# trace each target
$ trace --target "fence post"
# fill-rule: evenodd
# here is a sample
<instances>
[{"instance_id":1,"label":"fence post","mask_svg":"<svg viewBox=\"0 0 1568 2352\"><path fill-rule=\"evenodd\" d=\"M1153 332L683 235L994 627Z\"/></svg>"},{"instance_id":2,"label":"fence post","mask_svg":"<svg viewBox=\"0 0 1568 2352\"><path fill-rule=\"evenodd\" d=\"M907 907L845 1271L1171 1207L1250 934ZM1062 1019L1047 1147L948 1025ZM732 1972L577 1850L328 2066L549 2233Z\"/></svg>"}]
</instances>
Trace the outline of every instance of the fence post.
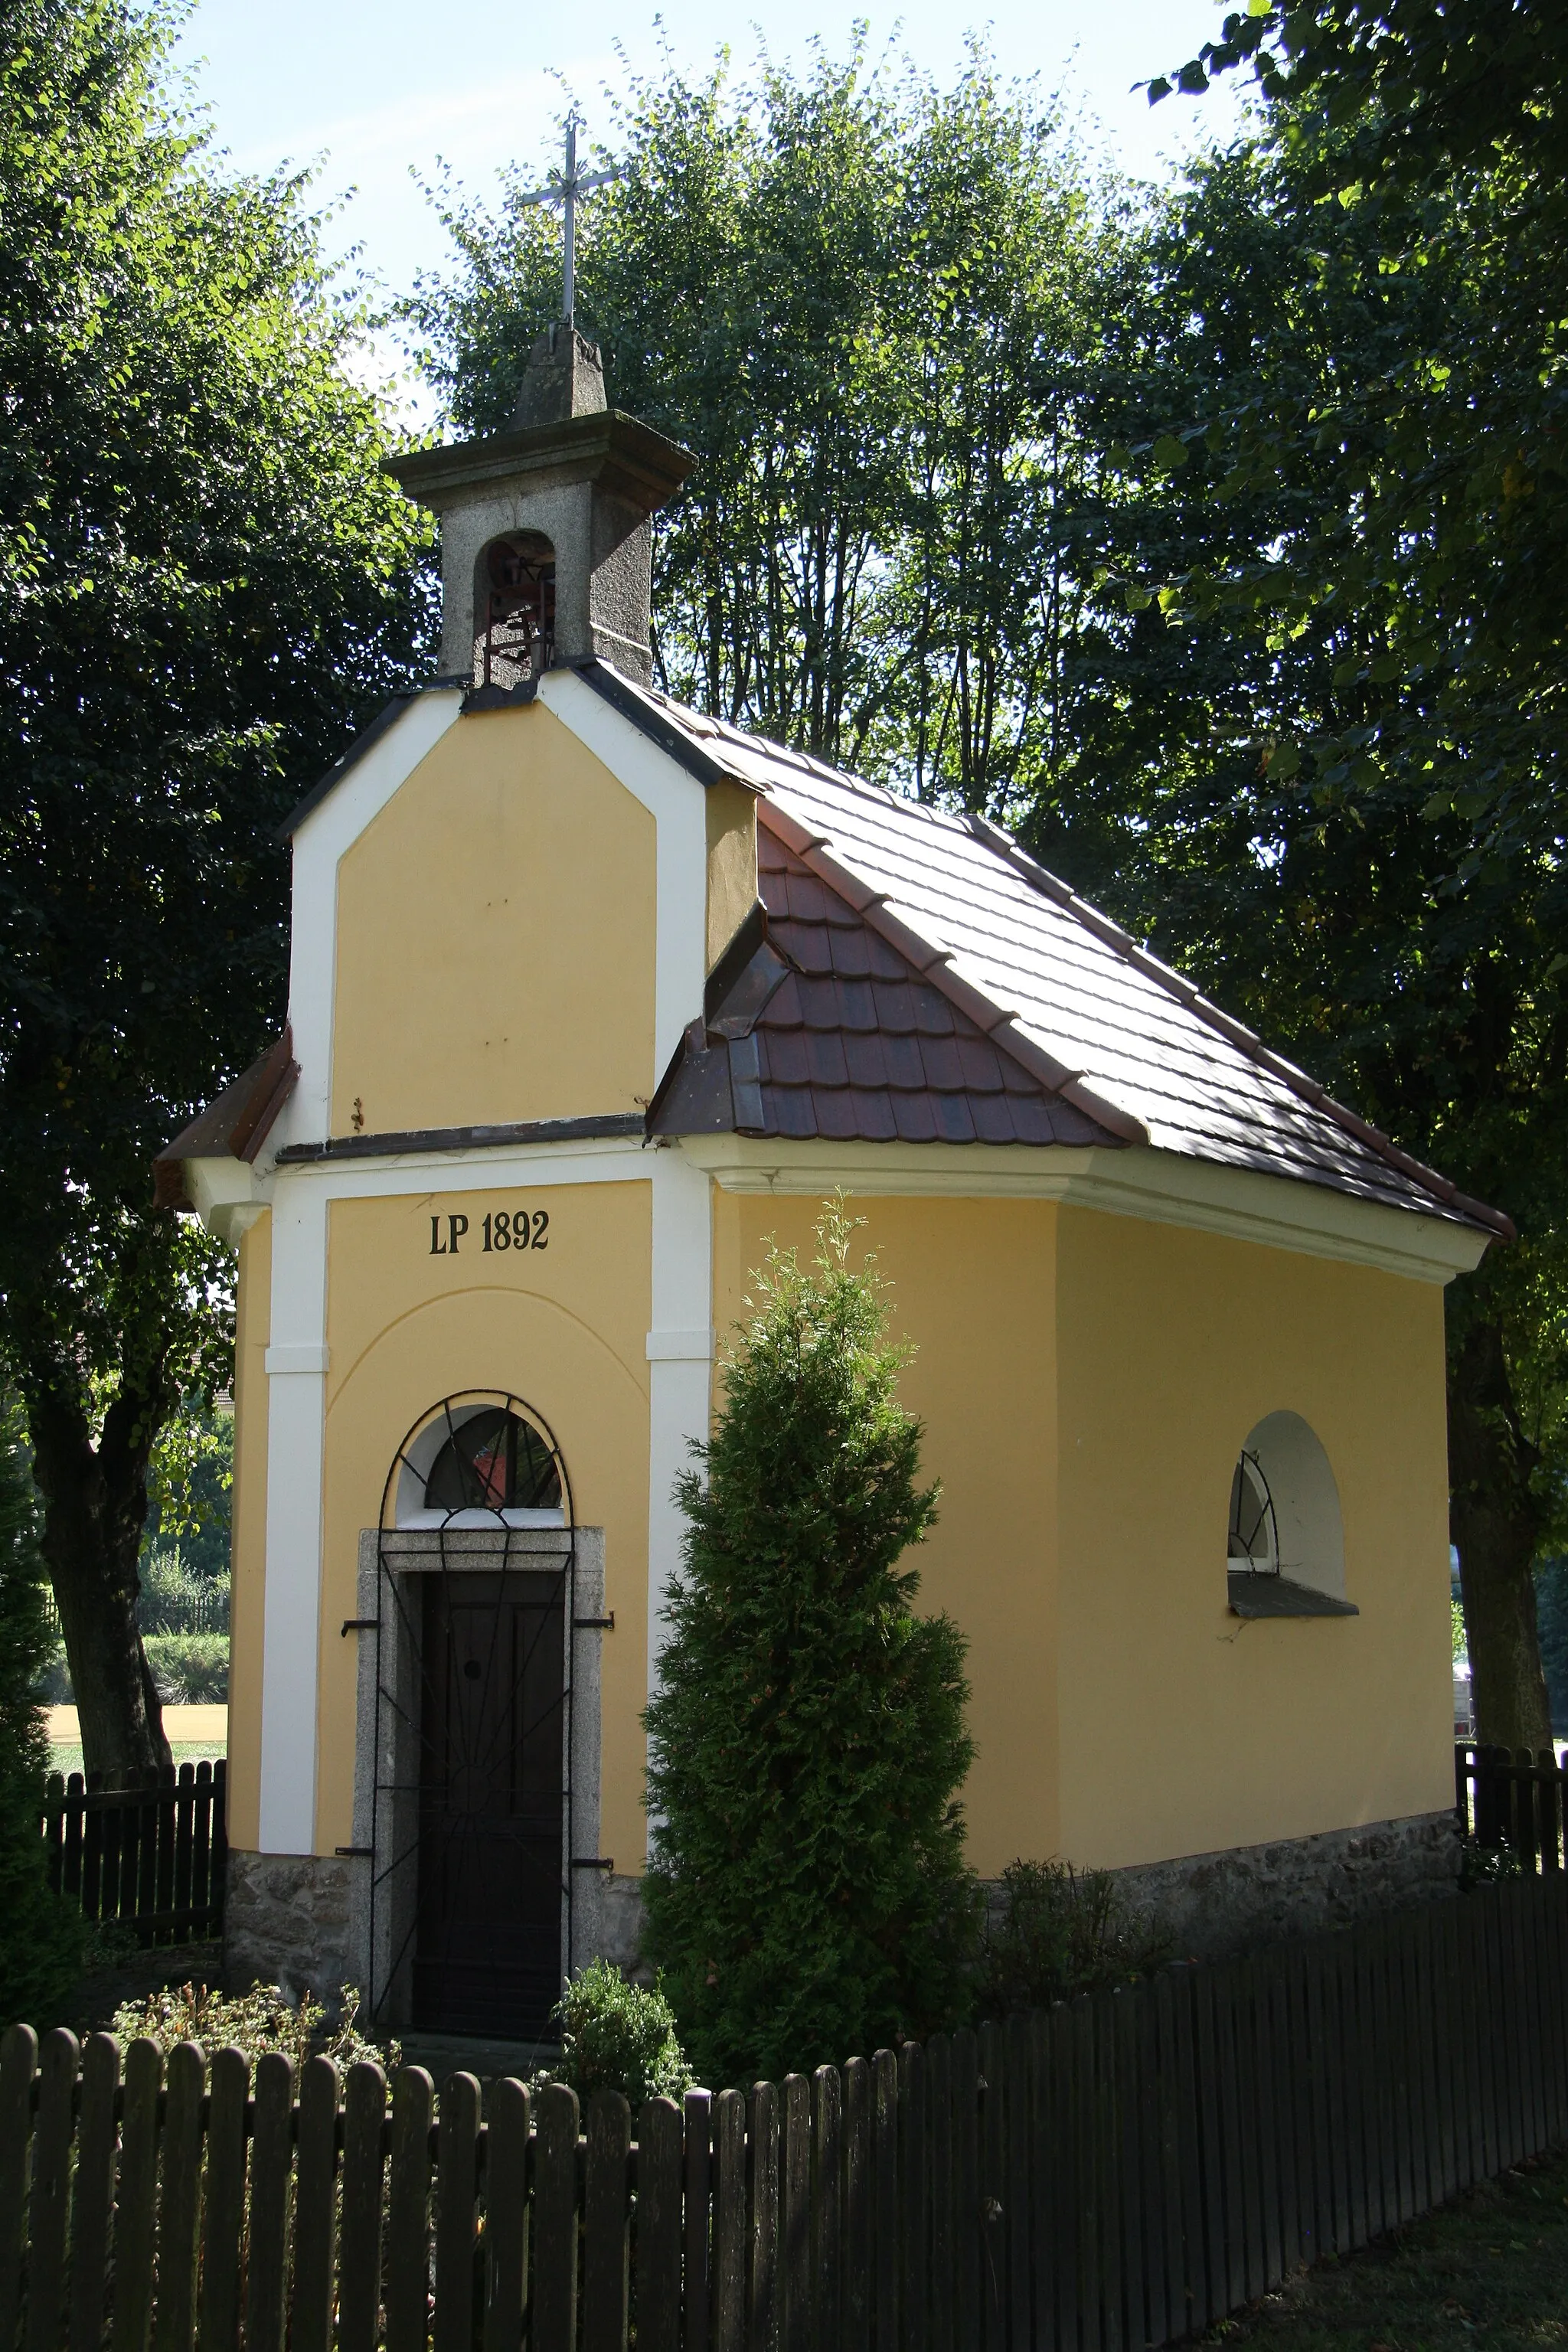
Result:
<instances>
[{"instance_id":1,"label":"fence post","mask_svg":"<svg viewBox=\"0 0 1568 2352\"><path fill-rule=\"evenodd\" d=\"M747 2281L747 2352L777 2352L778 2339L780 2205L780 2093L770 2082L754 2084L749 2103L748 2131L747 2204L749 2213Z\"/></svg>"},{"instance_id":2,"label":"fence post","mask_svg":"<svg viewBox=\"0 0 1568 2352\"><path fill-rule=\"evenodd\" d=\"M68 2337L69 2352L103 2352L118 2130L115 2110L120 2076L120 2047L109 2034L95 2033L86 2042L83 2056L77 2168L73 2196L70 2305Z\"/></svg>"},{"instance_id":3,"label":"fence post","mask_svg":"<svg viewBox=\"0 0 1568 2352\"><path fill-rule=\"evenodd\" d=\"M224 2048L212 2060L202 2242L202 2277L198 2342L200 2352L239 2352L246 2173L246 2111L249 2084L249 2063L238 2049ZM79 2352L90 2352L85 2341Z\"/></svg>"},{"instance_id":4,"label":"fence post","mask_svg":"<svg viewBox=\"0 0 1568 2352\"><path fill-rule=\"evenodd\" d=\"M345 2088L339 2256L339 2352L374 2352L380 2329L382 2215L384 2183L383 2140L386 2105L386 2081L379 2063L361 2060L349 2068Z\"/></svg>"},{"instance_id":5,"label":"fence post","mask_svg":"<svg viewBox=\"0 0 1568 2352\"><path fill-rule=\"evenodd\" d=\"M576 2352L578 2202L577 2189L578 2103L574 2093L562 2084L549 2084L541 2091L538 2103L533 2246L533 2322L530 2352Z\"/></svg>"},{"instance_id":6,"label":"fence post","mask_svg":"<svg viewBox=\"0 0 1568 2352\"><path fill-rule=\"evenodd\" d=\"M430 2147L435 2090L430 2075L422 2068L408 2066L400 2070L394 2084L386 2218L385 2352L423 2352L428 2336Z\"/></svg>"},{"instance_id":7,"label":"fence post","mask_svg":"<svg viewBox=\"0 0 1568 2352\"><path fill-rule=\"evenodd\" d=\"M683 2137L681 2111L666 2096L646 2100L638 2115L636 2221L638 2352L679 2352L681 2330L682 2175Z\"/></svg>"},{"instance_id":8,"label":"fence post","mask_svg":"<svg viewBox=\"0 0 1568 2352\"><path fill-rule=\"evenodd\" d=\"M287 2232L294 2076L290 2061L279 2053L266 2053L258 2060L255 2074L245 2352L281 2352L288 2304L288 2252ZM394 2352L390 2310L388 2330L389 2352Z\"/></svg>"},{"instance_id":9,"label":"fence post","mask_svg":"<svg viewBox=\"0 0 1568 2352\"><path fill-rule=\"evenodd\" d=\"M115 2264L112 2352L144 2352L151 2323L157 2209L159 2097L163 2078L162 2054L151 2039L138 2038L125 2053L120 2179L115 2228Z\"/></svg>"},{"instance_id":10,"label":"fence post","mask_svg":"<svg viewBox=\"0 0 1568 2352\"><path fill-rule=\"evenodd\" d=\"M748 2227L745 2101L740 2092L729 2088L719 2095L713 2107L714 2197L712 2234L711 2314L713 2352L742 2352L745 2342Z\"/></svg>"},{"instance_id":11,"label":"fence post","mask_svg":"<svg viewBox=\"0 0 1568 2352\"><path fill-rule=\"evenodd\" d=\"M27 2315L26 2342L28 2352L58 2352L65 2299L75 2092L79 2053L75 2036L63 2027L45 2035L39 2055L37 2110L34 2150L33 2179L28 2216Z\"/></svg>"},{"instance_id":12,"label":"fence post","mask_svg":"<svg viewBox=\"0 0 1568 2352\"><path fill-rule=\"evenodd\" d=\"M841 2283L843 2188L842 2088L838 2068L826 2064L814 2072L811 2087L812 2127L810 2260L812 2270L813 2343L837 2347L841 2339Z\"/></svg>"},{"instance_id":13,"label":"fence post","mask_svg":"<svg viewBox=\"0 0 1568 2352\"><path fill-rule=\"evenodd\" d=\"M440 2095L436 2203L436 2276L433 2339L436 2352L471 2352L474 2324L473 2307L480 2112L479 2084L472 2073L456 2072L447 2079Z\"/></svg>"},{"instance_id":14,"label":"fence post","mask_svg":"<svg viewBox=\"0 0 1568 2352\"><path fill-rule=\"evenodd\" d=\"M507 2077L493 2086L488 2131L485 2182L486 2294L483 2352L515 2352L521 2336L526 2292L530 2231L528 2165L531 2116L530 2094L520 2081ZM363 2352L374 2352L374 2298ZM342 2336L339 2352L356 2352Z\"/></svg>"},{"instance_id":15,"label":"fence post","mask_svg":"<svg viewBox=\"0 0 1568 2352\"><path fill-rule=\"evenodd\" d=\"M339 2085L338 2071L330 2057L316 2055L305 2062L299 2085L294 2236L294 2284L289 2343L290 2352L329 2352L332 2326L336 2181L336 2138Z\"/></svg>"},{"instance_id":16,"label":"fence post","mask_svg":"<svg viewBox=\"0 0 1568 2352\"><path fill-rule=\"evenodd\" d=\"M804 2075L791 2073L779 2087L783 2142L779 2168L778 2276L781 2288L782 2326L778 2335L783 2352L809 2352L813 2338L811 2241L811 2085Z\"/></svg>"},{"instance_id":17,"label":"fence post","mask_svg":"<svg viewBox=\"0 0 1568 2352\"><path fill-rule=\"evenodd\" d=\"M713 2115L710 2095L702 2089L687 2093L683 2108L684 2277L682 2300L683 2342L687 2352L708 2352L713 2309L713 2279L718 2258L719 2230L716 2210L710 2229L713 2178L712 2157Z\"/></svg>"},{"instance_id":18,"label":"fence post","mask_svg":"<svg viewBox=\"0 0 1568 2352\"><path fill-rule=\"evenodd\" d=\"M588 2114L584 2224L583 2352L625 2352L629 2317L628 2271L630 2209L630 2111L625 2096L617 2091L600 2091L591 2101Z\"/></svg>"}]
</instances>

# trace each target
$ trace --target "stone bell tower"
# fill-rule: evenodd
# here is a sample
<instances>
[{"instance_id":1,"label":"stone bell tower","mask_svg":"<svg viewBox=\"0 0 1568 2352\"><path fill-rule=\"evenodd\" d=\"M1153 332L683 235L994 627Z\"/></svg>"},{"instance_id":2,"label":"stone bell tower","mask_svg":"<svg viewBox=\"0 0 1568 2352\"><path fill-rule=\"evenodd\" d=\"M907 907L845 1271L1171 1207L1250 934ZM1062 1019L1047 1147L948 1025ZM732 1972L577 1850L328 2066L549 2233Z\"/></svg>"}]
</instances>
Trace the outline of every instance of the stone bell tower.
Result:
<instances>
[{"instance_id":1,"label":"stone bell tower","mask_svg":"<svg viewBox=\"0 0 1568 2352\"><path fill-rule=\"evenodd\" d=\"M443 590L442 675L468 679L479 707L528 695L542 669L597 657L641 683L650 683L651 514L676 491L695 460L647 424L605 405L600 353L563 318L539 338L531 353L511 424L500 434L387 461L387 467L409 496L439 516Z\"/></svg>"}]
</instances>

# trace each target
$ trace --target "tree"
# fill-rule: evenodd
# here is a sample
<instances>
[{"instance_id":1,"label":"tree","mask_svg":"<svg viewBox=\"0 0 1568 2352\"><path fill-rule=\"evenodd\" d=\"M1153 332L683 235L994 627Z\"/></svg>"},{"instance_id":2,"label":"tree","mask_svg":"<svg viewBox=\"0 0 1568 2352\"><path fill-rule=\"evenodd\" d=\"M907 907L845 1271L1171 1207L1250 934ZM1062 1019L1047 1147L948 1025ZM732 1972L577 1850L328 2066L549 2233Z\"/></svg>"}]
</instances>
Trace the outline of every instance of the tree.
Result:
<instances>
[{"instance_id":1,"label":"tree","mask_svg":"<svg viewBox=\"0 0 1568 2352\"><path fill-rule=\"evenodd\" d=\"M26 2021L43 2028L58 2021L81 1968L83 1936L81 1915L74 1905L49 1888L40 1820L49 1756L36 1686L51 1645L43 1606L43 1568L36 1539L34 1496L16 1405L8 1401L0 1420L0 2024Z\"/></svg>"},{"instance_id":2,"label":"tree","mask_svg":"<svg viewBox=\"0 0 1568 2352\"><path fill-rule=\"evenodd\" d=\"M978 47L954 89L869 68L858 46L840 64L820 51L804 79L767 64L752 89L731 89L722 61L700 82L677 71L631 85L615 141L626 172L579 215L578 318L605 348L609 396L694 448L701 461L660 523L656 553L656 657L663 683L716 713L831 759L973 797L1034 731L1051 727L1068 614L1050 522L1076 450L1070 411L1079 352L1094 336L1104 272L1122 266L1128 238L1111 206L1086 194L1081 161L1056 107L1029 85L1004 88ZM425 281L409 310L428 366L460 429L496 430L511 412L526 351L559 305L558 232L521 200L534 175L514 171L492 207L447 184L437 198L461 259L455 278Z\"/></svg>"},{"instance_id":3,"label":"tree","mask_svg":"<svg viewBox=\"0 0 1568 2352\"><path fill-rule=\"evenodd\" d=\"M174 14L119 0L20 0L0 18L0 384L7 456L0 489L0 717L7 784L0 806L0 1357L24 1401L43 1509L42 1549L55 1586L89 1768L121 1770L166 1759L157 1700L135 1630L136 1565L153 1444L175 1407L208 1404L228 1370L228 1265L216 1243L150 1211L150 1156L275 1034L282 1014L288 871L277 822L391 688L416 675L427 634L417 517L376 467L387 438L375 404L344 373L358 317L331 302L299 182L222 179L196 127L171 116L159 92Z\"/></svg>"},{"instance_id":4,"label":"tree","mask_svg":"<svg viewBox=\"0 0 1568 2352\"><path fill-rule=\"evenodd\" d=\"M1212 982L1405 1142L1516 1217L1524 1242L1449 1292L1452 1531L1459 1551L1481 1735L1510 1746L1543 1744L1549 1724L1536 1640L1533 1571L1563 1490L1568 1372L1555 1333L1568 1205L1563 847L1568 811L1559 709L1568 680L1568 381L1562 363L1563 32L1560 11L1329 0L1226 20L1225 38L1178 77L1184 88L1255 54L1270 118L1255 152L1200 173L1158 293L1168 320L1149 338L1166 372L1158 404L1146 396L1120 457L1139 509L1163 519L1129 554L1121 584L1178 646L1228 647L1236 673L1219 732L1257 762L1245 782L1222 744L1162 789L1166 815L1143 817L1132 860L1145 907L1175 878L1163 917ZM1214 198L1246 173L1258 249L1238 268Z\"/></svg>"},{"instance_id":5,"label":"tree","mask_svg":"<svg viewBox=\"0 0 1568 2352\"><path fill-rule=\"evenodd\" d=\"M672 1583L659 1693L647 1708L652 1846L647 1887L648 1953L659 1967L695 2063L717 2083L784 2074L939 2025L949 2009L973 1911L957 1793L971 1763L962 1637L949 1618L915 1616L916 1573L897 1564L934 1520L938 1490L917 1486L921 1427L898 1403L895 1381L905 1352L885 1341L886 1295L870 1262L858 1272L848 1262L854 1225L837 1203L824 1213L814 1264L803 1270L793 1253L772 1252L752 1317L729 1362L712 1439L678 1490L689 1523L684 1575Z\"/></svg>"}]
</instances>

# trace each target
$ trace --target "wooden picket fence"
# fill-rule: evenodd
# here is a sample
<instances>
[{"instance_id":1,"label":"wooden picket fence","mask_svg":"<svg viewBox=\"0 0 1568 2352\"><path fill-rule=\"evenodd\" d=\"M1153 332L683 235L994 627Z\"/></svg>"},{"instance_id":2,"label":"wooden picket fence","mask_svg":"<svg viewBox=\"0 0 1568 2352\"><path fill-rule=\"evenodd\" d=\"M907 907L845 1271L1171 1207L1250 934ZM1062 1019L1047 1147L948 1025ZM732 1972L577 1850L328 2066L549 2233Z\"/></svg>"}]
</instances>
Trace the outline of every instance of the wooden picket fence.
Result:
<instances>
[{"instance_id":1,"label":"wooden picket fence","mask_svg":"<svg viewBox=\"0 0 1568 2352\"><path fill-rule=\"evenodd\" d=\"M740 2092L648 2101L636 2121L618 2095L595 2096L583 2126L570 2089L479 2083L455 2074L439 2096L423 2070L333 2066L238 2054L131 2045L14 2028L0 2047L0 2352L1138 2352L1212 2324L1323 2253L1342 2252L1568 2136L1568 1873L1512 1882L1245 1961L1175 1968L1135 1987Z\"/></svg>"},{"instance_id":2,"label":"wooden picket fence","mask_svg":"<svg viewBox=\"0 0 1568 2352\"><path fill-rule=\"evenodd\" d=\"M1457 1808L1462 1830L1481 1847L1509 1852L1529 1871L1559 1872L1568 1866L1568 1766L1560 1763L1554 1748L1535 1751L1468 1743L1456 1745Z\"/></svg>"},{"instance_id":3,"label":"wooden picket fence","mask_svg":"<svg viewBox=\"0 0 1568 2352\"><path fill-rule=\"evenodd\" d=\"M149 1772L110 1784L100 1773L48 1776L41 1824L47 1849L50 1883L78 1901L87 1917L131 1927L143 1945L170 1945L214 1937L222 1933L227 1853L226 1825L226 1760L220 1759Z\"/></svg>"}]
</instances>

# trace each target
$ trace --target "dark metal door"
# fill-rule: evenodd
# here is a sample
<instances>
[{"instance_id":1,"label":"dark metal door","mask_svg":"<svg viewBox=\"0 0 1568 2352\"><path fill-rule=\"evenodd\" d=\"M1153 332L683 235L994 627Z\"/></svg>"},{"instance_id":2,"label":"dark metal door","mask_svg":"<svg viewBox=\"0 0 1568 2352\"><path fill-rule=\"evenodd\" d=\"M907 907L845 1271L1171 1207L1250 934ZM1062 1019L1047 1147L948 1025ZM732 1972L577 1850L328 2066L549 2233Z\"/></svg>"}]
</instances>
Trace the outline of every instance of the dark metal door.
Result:
<instances>
[{"instance_id":1,"label":"dark metal door","mask_svg":"<svg viewBox=\"0 0 1568 2352\"><path fill-rule=\"evenodd\" d=\"M424 1722L421 1752L417 1914L413 1986L414 2023L426 2030L529 2038L542 2033L559 1990L562 1972L565 1578L556 1574L510 1571L497 1574L447 1572L423 1577Z\"/></svg>"}]
</instances>

